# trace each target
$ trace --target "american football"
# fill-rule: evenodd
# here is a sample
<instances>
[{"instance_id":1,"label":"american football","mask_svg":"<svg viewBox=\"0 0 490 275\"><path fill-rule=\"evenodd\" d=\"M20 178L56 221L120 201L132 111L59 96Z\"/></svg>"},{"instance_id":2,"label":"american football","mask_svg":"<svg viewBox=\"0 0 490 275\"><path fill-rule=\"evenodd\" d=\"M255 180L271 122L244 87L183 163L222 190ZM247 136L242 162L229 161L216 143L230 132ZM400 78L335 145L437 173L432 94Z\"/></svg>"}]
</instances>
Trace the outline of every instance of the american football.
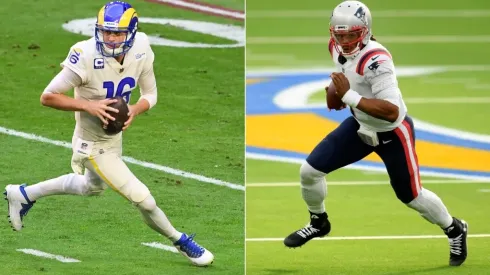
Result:
<instances>
[{"instance_id":1,"label":"american football","mask_svg":"<svg viewBox=\"0 0 490 275\"><path fill-rule=\"evenodd\" d=\"M330 110L341 110L344 104L341 100L337 95L336 93L336 89L334 84L332 80L327 88L326 86L326 97L327 105Z\"/></svg>"},{"instance_id":2,"label":"american football","mask_svg":"<svg viewBox=\"0 0 490 275\"><path fill-rule=\"evenodd\" d=\"M109 106L119 110L119 111L120 112L116 113L108 111L106 112L115 118L116 119L114 121L110 120L109 119L107 127L102 126L106 134L110 135L114 135L122 131L124 124L127 120L129 118L128 114L129 110L128 106L124 99L121 97L116 97L114 98L118 101L108 105Z\"/></svg>"}]
</instances>

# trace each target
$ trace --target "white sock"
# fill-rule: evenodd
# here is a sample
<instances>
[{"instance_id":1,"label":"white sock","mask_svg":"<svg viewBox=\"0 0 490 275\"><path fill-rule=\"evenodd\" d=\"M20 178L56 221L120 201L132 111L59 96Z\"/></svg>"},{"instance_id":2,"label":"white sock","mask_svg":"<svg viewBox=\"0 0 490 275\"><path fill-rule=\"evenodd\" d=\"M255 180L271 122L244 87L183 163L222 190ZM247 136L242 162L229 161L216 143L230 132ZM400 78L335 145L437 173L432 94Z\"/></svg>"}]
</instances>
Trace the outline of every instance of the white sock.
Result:
<instances>
[{"instance_id":1,"label":"white sock","mask_svg":"<svg viewBox=\"0 0 490 275\"><path fill-rule=\"evenodd\" d=\"M312 166L305 162L300 168L301 188L302 195L303 199L306 203L309 211L316 214L320 214L325 212L325 207L324 202L327 192L325 176L326 174L313 168Z\"/></svg>"},{"instance_id":2,"label":"white sock","mask_svg":"<svg viewBox=\"0 0 490 275\"><path fill-rule=\"evenodd\" d=\"M147 224L154 230L158 232L168 238L173 242L177 241L182 237L182 233L176 230L172 225L164 213L161 209L157 207L157 208L150 212L142 210L141 212L144 219Z\"/></svg>"},{"instance_id":3,"label":"white sock","mask_svg":"<svg viewBox=\"0 0 490 275\"><path fill-rule=\"evenodd\" d=\"M51 179L32 185L26 187L25 190L29 199L32 201L34 201L42 197L53 195L64 194L84 195L87 190L86 178L82 175L73 174L68 174L55 178Z\"/></svg>"},{"instance_id":4,"label":"white sock","mask_svg":"<svg viewBox=\"0 0 490 275\"><path fill-rule=\"evenodd\" d=\"M438 225L443 229L445 229L451 225L453 221L452 217L449 213L446 207L443 203L441 199L434 193L429 190L422 188L418 196L406 205L412 208L419 212L421 216L430 222Z\"/></svg>"},{"instance_id":5,"label":"white sock","mask_svg":"<svg viewBox=\"0 0 490 275\"><path fill-rule=\"evenodd\" d=\"M177 241L182 237L182 233L176 230L170 222L167 217L161 209L157 206L153 197L151 195L138 205L138 207L146 224L154 230L165 236L173 242Z\"/></svg>"}]
</instances>

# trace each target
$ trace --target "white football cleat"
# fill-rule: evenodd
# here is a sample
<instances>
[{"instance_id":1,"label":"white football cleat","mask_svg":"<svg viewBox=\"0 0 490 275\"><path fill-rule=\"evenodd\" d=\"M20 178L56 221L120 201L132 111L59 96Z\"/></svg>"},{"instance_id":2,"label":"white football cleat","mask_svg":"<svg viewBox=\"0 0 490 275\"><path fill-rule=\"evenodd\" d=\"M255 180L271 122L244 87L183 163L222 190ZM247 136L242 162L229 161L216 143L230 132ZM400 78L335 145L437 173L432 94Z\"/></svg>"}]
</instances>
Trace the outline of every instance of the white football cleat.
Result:
<instances>
[{"instance_id":1,"label":"white football cleat","mask_svg":"<svg viewBox=\"0 0 490 275\"><path fill-rule=\"evenodd\" d=\"M24 227L22 221L24 216L25 217L36 201L30 201L24 189L26 185L24 184L22 185L7 185L3 194L7 197L4 199L8 201L8 209L9 213L8 217L12 227L14 230L19 231Z\"/></svg>"},{"instance_id":2,"label":"white football cleat","mask_svg":"<svg viewBox=\"0 0 490 275\"><path fill-rule=\"evenodd\" d=\"M214 255L203 247L197 244L193 239L195 235L187 236L184 232L180 239L173 244L181 254L190 260L194 265L199 266L207 266L213 263L214 259Z\"/></svg>"}]
</instances>

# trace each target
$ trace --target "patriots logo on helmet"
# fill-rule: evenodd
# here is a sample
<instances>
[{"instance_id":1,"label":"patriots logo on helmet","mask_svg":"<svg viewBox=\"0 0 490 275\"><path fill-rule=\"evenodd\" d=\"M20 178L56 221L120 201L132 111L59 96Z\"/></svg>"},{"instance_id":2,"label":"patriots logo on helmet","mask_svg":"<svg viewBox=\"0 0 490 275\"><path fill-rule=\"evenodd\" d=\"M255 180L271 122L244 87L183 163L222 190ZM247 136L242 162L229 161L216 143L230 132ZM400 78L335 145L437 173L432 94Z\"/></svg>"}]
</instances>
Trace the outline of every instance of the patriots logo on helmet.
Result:
<instances>
[{"instance_id":1,"label":"patriots logo on helmet","mask_svg":"<svg viewBox=\"0 0 490 275\"><path fill-rule=\"evenodd\" d=\"M364 9L362 8L364 7L359 7L356 11L354 15L358 18L365 23L366 23L366 19L365 17L366 13Z\"/></svg>"},{"instance_id":2,"label":"patriots logo on helmet","mask_svg":"<svg viewBox=\"0 0 490 275\"><path fill-rule=\"evenodd\" d=\"M354 15L360 19L363 19L365 16L365 12L363 8L364 7L359 7Z\"/></svg>"}]
</instances>

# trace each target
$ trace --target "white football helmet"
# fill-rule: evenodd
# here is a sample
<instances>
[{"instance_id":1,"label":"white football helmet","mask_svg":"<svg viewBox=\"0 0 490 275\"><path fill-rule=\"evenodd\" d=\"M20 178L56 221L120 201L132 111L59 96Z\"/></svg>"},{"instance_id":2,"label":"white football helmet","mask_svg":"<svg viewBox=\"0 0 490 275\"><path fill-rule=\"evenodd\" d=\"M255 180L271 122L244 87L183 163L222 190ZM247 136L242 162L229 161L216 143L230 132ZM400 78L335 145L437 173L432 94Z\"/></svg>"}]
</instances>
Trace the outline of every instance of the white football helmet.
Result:
<instances>
[{"instance_id":1,"label":"white football helmet","mask_svg":"<svg viewBox=\"0 0 490 275\"><path fill-rule=\"evenodd\" d=\"M335 42L334 47L338 53L346 57L353 57L361 48L362 44L366 45L369 41L372 35L372 19L370 11L366 5L358 1L344 1L335 7L330 18L330 33Z\"/></svg>"}]
</instances>

